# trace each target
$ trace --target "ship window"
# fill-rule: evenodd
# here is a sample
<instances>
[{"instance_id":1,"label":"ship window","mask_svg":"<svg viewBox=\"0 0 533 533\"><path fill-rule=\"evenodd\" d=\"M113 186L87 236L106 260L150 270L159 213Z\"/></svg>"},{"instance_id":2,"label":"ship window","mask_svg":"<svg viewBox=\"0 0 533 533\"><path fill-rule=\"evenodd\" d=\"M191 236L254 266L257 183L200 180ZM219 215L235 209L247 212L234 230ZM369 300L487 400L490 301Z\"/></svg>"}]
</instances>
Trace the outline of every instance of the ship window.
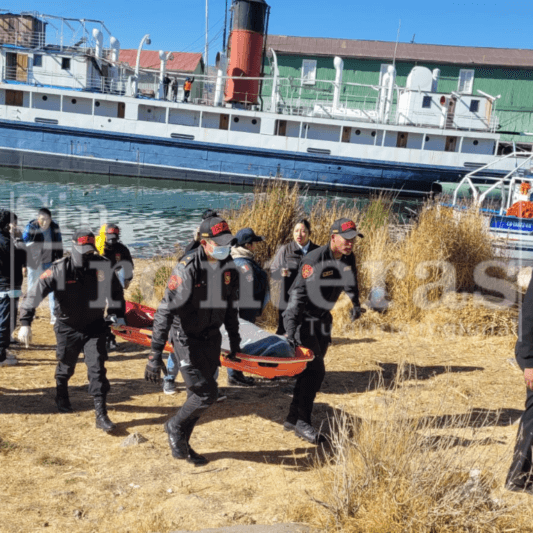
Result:
<instances>
[{"instance_id":1,"label":"ship window","mask_svg":"<svg viewBox=\"0 0 533 533\"><path fill-rule=\"evenodd\" d=\"M100 106L100 102L96 101L95 103L95 107L99 107Z\"/></svg>"},{"instance_id":2,"label":"ship window","mask_svg":"<svg viewBox=\"0 0 533 533\"><path fill-rule=\"evenodd\" d=\"M479 142L478 140L474 140L473 143L474 146L476 146L480 143Z\"/></svg>"},{"instance_id":3,"label":"ship window","mask_svg":"<svg viewBox=\"0 0 533 533\"><path fill-rule=\"evenodd\" d=\"M234 117L234 122L237 123L239 122L239 117Z\"/></svg>"},{"instance_id":4,"label":"ship window","mask_svg":"<svg viewBox=\"0 0 533 533\"><path fill-rule=\"evenodd\" d=\"M355 131L356 135L360 135L361 133L361 132L359 129Z\"/></svg>"},{"instance_id":5,"label":"ship window","mask_svg":"<svg viewBox=\"0 0 533 533\"><path fill-rule=\"evenodd\" d=\"M251 121L253 125L256 125L257 124L257 120L256 119L252 119L252 121Z\"/></svg>"},{"instance_id":6,"label":"ship window","mask_svg":"<svg viewBox=\"0 0 533 533\"><path fill-rule=\"evenodd\" d=\"M467 70L461 69L459 73L458 92L462 94L472 94L474 77L474 70Z\"/></svg>"},{"instance_id":7,"label":"ship window","mask_svg":"<svg viewBox=\"0 0 533 533\"><path fill-rule=\"evenodd\" d=\"M73 99L71 100L72 104L76 104L77 102L77 100L75 99Z\"/></svg>"},{"instance_id":8,"label":"ship window","mask_svg":"<svg viewBox=\"0 0 533 533\"><path fill-rule=\"evenodd\" d=\"M302 84L309 85L315 85L316 76L317 60L308 60L304 59L302 63Z\"/></svg>"},{"instance_id":9,"label":"ship window","mask_svg":"<svg viewBox=\"0 0 533 533\"><path fill-rule=\"evenodd\" d=\"M42 55L34 55L33 58L33 66L36 67L42 67Z\"/></svg>"},{"instance_id":10,"label":"ship window","mask_svg":"<svg viewBox=\"0 0 533 533\"><path fill-rule=\"evenodd\" d=\"M64 70L70 70L71 66L71 62L70 58L67 58L63 57L62 60L62 64L61 68Z\"/></svg>"},{"instance_id":11,"label":"ship window","mask_svg":"<svg viewBox=\"0 0 533 533\"><path fill-rule=\"evenodd\" d=\"M423 99L422 104L422 108L430 108L431 106L432 101L432 97L430 96L424 96Z\"/></svg>"},{"instance_id":12,"label":"ship window","mask_svg":"<svg viewBox=\"0 0 533 533\"><path fill-rule=\"evenodd\" d=\"M472 100L470 103L470 112L475 113L479 111L479 100Z\"/></svg>"},{"instance_id":13,"label":"ship window","mask_svg":"<svg viewBox=\"0 0 533 533\"><path fill-rule=\"evenodd\" d=\"M376 131L372 131L371 136L374 137L376 136Z\"/></svg>"},{"instance_id":14,"label":"ship window","mask_svg":"<svg viewBox=\"0 0 533 533\"><path fill-rule=\"evenodd\" d=\"M49 98L45 95L43 97L42 95L42 100L45 101Z\"/></svg>"},{"instance_id":15,"label":"ship window","mask_svg":"<svg viewBox=\"0 0 533 533\"><path fill-rule=\"evenodd\" d=\"M430 138L429 136L426 136L425 139L426 142L429 142Z\"/></svg>"}]
</instances>

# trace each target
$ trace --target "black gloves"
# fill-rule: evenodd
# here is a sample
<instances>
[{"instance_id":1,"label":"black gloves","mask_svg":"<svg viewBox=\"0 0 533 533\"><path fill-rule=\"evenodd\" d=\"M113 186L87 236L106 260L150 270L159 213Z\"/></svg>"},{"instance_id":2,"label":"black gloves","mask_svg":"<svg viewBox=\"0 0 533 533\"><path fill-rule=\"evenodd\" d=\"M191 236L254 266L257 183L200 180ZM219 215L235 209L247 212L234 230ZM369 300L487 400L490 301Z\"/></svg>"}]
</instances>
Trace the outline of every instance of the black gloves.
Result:
<instances>
[{"instance_id":1,"label":"black gloves","mask_svg":"<svg viewBox=\"0 0 533 533\"><path fill-rule=\"evenodd\" d=\"M167 374L166 368L163 362L161 353L151 352L149 357L149 361L145 369L145 380L155 383L159 383L161 378L161 371L163 370L164 374Z\"/></svg>"},{"instance_id":2,"label":"black gloves","mask_svg":"<svg viewBox=\"0 0 533 533\"><path fill-rule=\"evenodd\" d=\"M235 362L240 362L240 359L236 357L237 352L235 351L231 351L224 357L229 360Z\"/></svg>"},{"instance_id":3,"label":"black gloves","mask_svg":"<svg viewBox=\"0 0 533 533\"><path fill-rule=\"evenodd\" d=\"M360 318L363 313L366 313L366 309L359 307L354 306L351 311L350 315L352 322Z\"/></svg>"},{"instance_id":4,"label":"black gloves","mask_svg":"<svg viewBox=\"0 0 533 533\"><path fill-rule=\"evenodd\" d=\"M287 337L287 341L290 346L292 348L295 352L298 345L298 344L295 339L295 338L291 336L292 337Z\"/></svg>"}]
</instances>

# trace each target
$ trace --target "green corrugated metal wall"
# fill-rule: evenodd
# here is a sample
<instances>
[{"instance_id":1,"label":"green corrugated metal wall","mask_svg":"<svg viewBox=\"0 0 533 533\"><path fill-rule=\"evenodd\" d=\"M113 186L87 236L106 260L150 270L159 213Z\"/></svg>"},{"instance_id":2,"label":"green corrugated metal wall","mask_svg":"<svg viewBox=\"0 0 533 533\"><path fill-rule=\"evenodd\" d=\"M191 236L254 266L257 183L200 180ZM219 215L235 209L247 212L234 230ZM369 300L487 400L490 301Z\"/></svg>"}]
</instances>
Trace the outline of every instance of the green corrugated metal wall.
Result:
<instances>
[{"instance_id":1,"label":"green corrugated metal wall","mask_svg":"<svg viewBox=\"0 0 533 533\"><path fill-rule=\"evenodd\" d=\"M432 70L438 67L441 71L438 92L447 93L457 90L460 69L471 69L475 70L473 90L474 96L478 89L493 96L502 95L495 103L495 112L499 119L502 131L533 132L533 70L463 65L445 65L432 63L398 62L396 64L398 86L405 86L406 78L414 66L423 66ZM335 80L333 57L299 56L278 54L278 62L281 78L293 77L298 83L301 76L303 59L317 60L316 80ZM390 62L378 60L364 60L344 57L343 83L347 82L374 85L378 85L381 65ZM372 107L377 95L377 91L344 85L341 97L341 102L347 98L351 101L361 103L366 99L369 107ZM302 90L299 96L303 100L332 100L333 85L316 83L313 87L320 90ZM533 142L533 137L520 137L516 135L502 135L502 140L516 140ZM264 83L263 92L264 97L271 95L271 85ZM270 75L270 65L268 60L265 64L265 73ZM297 96L297 92L293 90L293 96Z\"/></svg>"}]
</instances>

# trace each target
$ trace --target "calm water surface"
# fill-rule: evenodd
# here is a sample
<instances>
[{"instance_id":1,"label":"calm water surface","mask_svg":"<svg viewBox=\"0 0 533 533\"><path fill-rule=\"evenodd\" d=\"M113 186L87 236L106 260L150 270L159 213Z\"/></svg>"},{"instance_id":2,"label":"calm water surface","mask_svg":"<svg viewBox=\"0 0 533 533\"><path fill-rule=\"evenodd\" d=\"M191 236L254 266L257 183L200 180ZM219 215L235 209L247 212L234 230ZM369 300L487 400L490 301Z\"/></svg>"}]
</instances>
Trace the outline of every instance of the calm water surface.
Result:
<instances>
[{"instance_id":1,"label":"calm water surface","mask_svg":"<svg viewBox=\"0 0 533 533\"><path fill-rule=\"evenodd\" d=\"M69 241L74 230L81 226L89 225L94 233L98 233L101 225L110 222L118 224L121 229L121 239L136 257L148 257L173 253L175 244L179 243L183 246L191 240L193 233L201 221L201 213L208 208L220 210L230 208L238 208L246 198L252 196L252 189L239 186L204 184L176 181L112 177L87 174L10 169L0 167L0 206L13 210L18 215L20 227L35 218L39 208L45 206L51 210L53 217L60 225L64 241ZM346 196L347 201L365 202L361 198ZM307 196L306 203L316 200L317 196Z\"/></svg>"}]
</instances>

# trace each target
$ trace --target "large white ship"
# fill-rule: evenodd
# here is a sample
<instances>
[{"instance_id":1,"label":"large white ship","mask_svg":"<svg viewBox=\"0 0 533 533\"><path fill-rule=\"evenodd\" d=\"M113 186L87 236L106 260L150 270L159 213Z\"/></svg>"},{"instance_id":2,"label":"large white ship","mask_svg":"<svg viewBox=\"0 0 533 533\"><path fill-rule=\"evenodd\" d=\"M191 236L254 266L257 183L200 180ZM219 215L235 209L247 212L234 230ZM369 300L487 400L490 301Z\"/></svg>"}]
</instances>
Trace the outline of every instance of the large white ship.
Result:
<instances>
[{"instance_id":1,"label":"large white ship","mask_svg":"<svg viewBox=\"0 0 533 533\"><path fill-rule=\"evenodd\" d=\"M470 170L484 166L495 159L499 142L493 108L496 98L487 94L468 95L438 93L439 73L420 66L413 68L404 87L397 86L394 66L389 67L379 86L360 86L374 96L357 108L343 100L343 59L335 58L336 79L330 83L333 99L305 104L298 96L298 84L306 81L279 78L275 52L263 48L268 7L263 0L233 0L233 20L228 58L221 54L217 57L218 76L195 81L215 86L212 98L200 98L186 103L166 100L165 79L168 53L160 51L160 70L147 82L147 74L119 62L120 44L100 21L80 20L79 42L67 44L61 30L52 40L47 21L53 18L57 29L74 27L77 21L34 14L9 14L0 16L0 165L27 168L63 170L102 174L252 185L257 180L275 177L320 190L364 192L391 190L414 196L440 190L443 183L460 181ZM478 175L478 181L505 176L517 163L507 157ZM260 76L265 52L272 66L273 77ZM148 40L146 35L139 47L138 55Z\"/></svg>"}]
</instances>

